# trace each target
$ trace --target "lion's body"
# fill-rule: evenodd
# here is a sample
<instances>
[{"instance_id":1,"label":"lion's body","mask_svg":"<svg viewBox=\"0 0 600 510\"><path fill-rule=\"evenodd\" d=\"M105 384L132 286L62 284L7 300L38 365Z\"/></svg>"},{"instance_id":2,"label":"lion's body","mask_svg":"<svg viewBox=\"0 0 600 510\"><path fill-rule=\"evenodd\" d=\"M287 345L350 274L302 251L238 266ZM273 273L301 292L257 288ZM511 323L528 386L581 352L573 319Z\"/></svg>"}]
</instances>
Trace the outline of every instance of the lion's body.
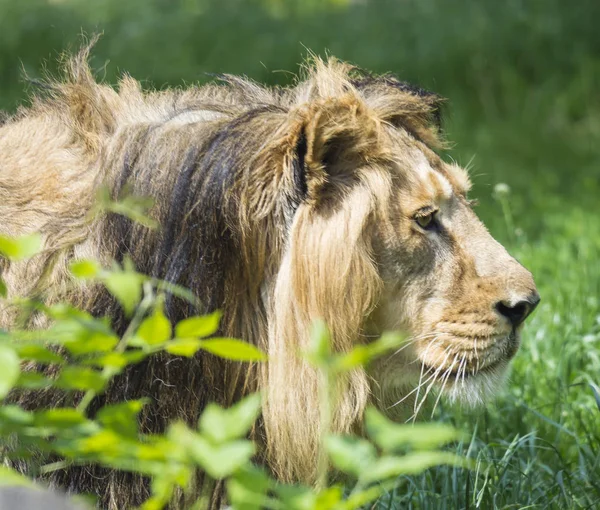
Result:
<instances>
[{"instance_id":1,"label":"lion's body","mask_svg":"<svg viewBox=\"0 0 600 510\"><path fill-rule=\"evenodd\" d=\"M393 176L379 166L407 167L428 162L460 196L462 173L446 171L429 147L437 143L434 116L438 98L384 76L379 79L357 74L344 64L317 62L305 81L289 89L266 89L248 81L227 77L227 83L179 91L144 93L130 77L122 80L118 92L91 79L83 53L73 61L68 82L51 85L52 92L0 126L0 235L17 236L38 231L44 239L44 252L28 263L0 263L11 296L38 296L49 302L68 300L99 315L110 315L118 331L127 326L116 304L97 287L75 286L67 268L72 260L92 257L106 264L129 255L140 271L190 288L203 303L199 311L174 298L166 302L166 312L173 322L191 314L223 309L222 333L250 341L268 352L271 360L266 367L229 363L204 353L191 360L158 356L128 371L102 396L102 403L150 395L153 402L141 419L143 430L159 431L177 417L193 423L209 400L228 405L250 391L262 389L266 397L261 424L254 432L264 459L276 475L285 480L313 481L319 449L317 374L296 356L314 319L323 317L331 327L335 349L346 350L362 340L364 331L406 324L397 317L374 326L368 320L391 290L375 252L389 253L394 243L387 237L396 214L391 198L402 176ZM104 506L121 509L137 504L146 496L146 484L123 473L109 473L103 478L87 468L56 475L57 483L73 490L97 492ZM154 231L113 214L93 218L89 215L99 188L106 184L115 198L127 184L131 193L156 199L151 213L162 227ZM334 428L341 432L359 429L363 410L372 397L370 378L364 370L356 370L349 377L334 416ZM58 405L53 396L36 395L25 402L29 407ZM9 307L0 304L0 327L10 327L14 320ZM417 290L401 299L407 315L417 306ZM418 274L420 264L406 265Z\"/></svg>"}]
</instances>

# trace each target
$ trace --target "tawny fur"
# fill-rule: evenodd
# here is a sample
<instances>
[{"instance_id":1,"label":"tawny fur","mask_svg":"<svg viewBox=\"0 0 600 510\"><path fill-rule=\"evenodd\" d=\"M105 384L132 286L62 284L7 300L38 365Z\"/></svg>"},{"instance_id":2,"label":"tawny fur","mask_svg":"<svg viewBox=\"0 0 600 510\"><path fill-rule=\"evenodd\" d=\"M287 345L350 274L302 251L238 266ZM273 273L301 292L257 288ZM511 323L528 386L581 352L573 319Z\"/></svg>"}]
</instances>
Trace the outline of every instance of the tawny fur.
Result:
<instances>
[{"instance_id":1,"label":"tawny fur","mask_svg":"<svg viewBox=\"0 0 600 510\"><path fill-rule=\"evenodd\" d=\"M152 402L140 418L143 431L159 432L178 417L194 424L208 401L227 406L248 392L261 390L265 396L262 417L253 434L264 461L280 480L314 482L319 446L318 374L298 355L306 346L314 319L326 319L335 351L345 351L387 328L400 328L423 338L401 355L380 361L381 379L360 368L347 376L332 420L335 432L359 431L365 405L374 400L383 408L407 390L402 367L427 356L428 332L464 313L489 316L489 329L472 335L507 337L507 327L489 305L506 295L506 282L516 283L520 293L534 291L533 280L488 235L465 203L468 178L460 168L444 164L431 149L440 145L436 122L440 98L390 77L373 77L335 60L314 60L307 69L305 78L290 88L266 88L245 79L225 75L222 83L180 90L144 92L133 78L123 77L117 89L96 83L87 66L87 49L70 61L67 75L0 127L0 235L17 236L39 231L44 240L44 252L27 262L0 265L10 296L38 297L50 303L66 300L100 315L109 315L120 333L127 324L118 307L100 287L75 284L67 269L72 260L92 257L106 264L129 255L140 271L189 287L203 303L197 310L171 296L165 310L172 321L219 308L223 310L222 333L254 343L269 354L269 362L263 366L229 363L203 353L191 360L162 355L127 370L91 408L128 398L151 396ZM147 484L135 476L93 468L74 468L55 475L54 482L70 490L95 492L103 506L117 510L139 504L147 495ZM156 199L151 214L162 227L154 231L115 215L90 216L99 187L107 185L115 199L127 185L132 193ZM463 218L455 233L449 228L447 249L427 247L423 232L415 232L413 211L426 204L437 204L448 218ZM55 394L27 395L21 403L33 408L60 404ZM0 327L12 327L17 316L7 301L0 303ZM472 233L490 258L486 263L464 243ZM43 317L33 316L29 327L46 327ZM215 487L214 505L220 504L220 486ZM432 315L428 315L428 300L435 300ZM468 362L471 370L478 354L470 355Z\"/></svg>"}]
</instances>

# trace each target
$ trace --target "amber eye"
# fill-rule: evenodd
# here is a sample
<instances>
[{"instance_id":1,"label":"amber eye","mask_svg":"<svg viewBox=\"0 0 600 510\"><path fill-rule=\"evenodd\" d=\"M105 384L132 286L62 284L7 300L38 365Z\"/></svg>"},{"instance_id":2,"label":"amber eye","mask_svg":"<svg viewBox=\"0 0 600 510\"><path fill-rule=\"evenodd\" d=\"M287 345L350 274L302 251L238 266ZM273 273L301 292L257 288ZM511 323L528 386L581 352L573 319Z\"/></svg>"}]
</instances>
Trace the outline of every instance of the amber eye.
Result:
<instances>
[{"instance_id":1,"label":"amber eye","mask_svg":"<svg viewBox=\"0 0 600 510\"><path fill-rule=\"evenodd\" d=\"M437 211L432 211L426 214L420 214L414 217L417 224L423 229L428 230L432 230L437 225L436 219Z\"/></svg>"}]
</instances>

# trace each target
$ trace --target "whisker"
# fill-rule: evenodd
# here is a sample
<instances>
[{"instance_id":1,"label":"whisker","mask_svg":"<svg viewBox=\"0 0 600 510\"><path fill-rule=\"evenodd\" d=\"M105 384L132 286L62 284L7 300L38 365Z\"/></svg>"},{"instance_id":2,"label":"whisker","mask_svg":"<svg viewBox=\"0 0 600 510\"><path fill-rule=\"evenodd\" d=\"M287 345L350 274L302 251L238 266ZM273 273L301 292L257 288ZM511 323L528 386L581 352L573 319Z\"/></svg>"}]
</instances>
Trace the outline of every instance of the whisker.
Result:
<instances>
[{"instance_id":1,"label":"whisker","mask_svg":"<svg viewBox=\"0 0 600 510\"><path fill-rule=\"evenodd\" d=\"M465 383L465 375L467 367L468 362L467 358L467 354L465 352L464 359L465 361L463 370L462 379L462 386L464 389Z\"/></svg>"},{"instance_id":2,"label":"whisker","mask_svg":"<svg viewBox=\"0 0 600 510\"><path fill-rule=\"evenodd\" d=\"M451 366L447 369L445 377L443 381L441 389L440 388L439 393L434 405L431 415L431 417L433 417L444 390L446 384L449 379L455 364L459 355L460 354L456 354L452 363Z\"/></svg>"},{"instance_id":3,"label":"whisker","mask_svg":"<svg viewBox=\"0 0 600 510\"><path fill-rule=\"evenodd\" d=\"M415 421L418 414L425 401L431 390L434 386L438 375L442 372L444 364L445 364L448 358L451 354L451 352L448 352L439 367L434 374L435 376L431 383L429 384L427 389L425 393L414 413L408 421L412 420ZM449 346L446 350L450 350Z\"/></svg>"},{"instance_id":4,"label":"whisker","mask_svg":"<svg viewBox=\"0 0 600 510\"><path fill-rule=\"evenodd\" d=\"M461 371L463 371L466 367L466 353L463 353L463 355L461 359L459 364L458 369L455 375L455 382L458 383L461 377Z\"/></svg>"},{"instance_id":5,"label":"whisker","mask_svg":"<svg viewBox=\"0 0 600 510\"><path fill-rule=\"evenodd\" d=\"M432 373L426 380L421 383L409 393L403 397L398 401L387 408L388 409L390 409L398 405L408 398L411 395L417 391L421 387L422 387L434 377L435 373ZM425 375L433 370L433 368L429 368L425 373Z\"/></svg>"},{"instance_id":6,"label":"whisker","mask_svg":"<svg viewBox=\"0 0 600 510\"><path fill-rule=\"evenodd\" d=\"M421 386L421 382L423 377L423 373L425 365L424 360L421 364L421 368L420 372L419 383L417 387L417 394L415 400L414 408L415 410L419 399L419 393Z\"/></svg>"},{"instance_id":7,"label":"whisker","mask_svg":"<svg viewBox=\"0 0 600 510\"><path fill-rule=\"evenodd\" d=\"M437 338L438 337L434 337L429 343L426 348L421 357L422 361L421 362L421 367L420 374L419 383L417 387L417 394L415 398L415 405L414 410L416 413L416 407L419 400L419 391L421 387L421 381L423 377L423 372L425 365L424 359L426 358L426 354Z\"/></svg>"},{"instance_id":8,"label":"whisker","mask_svg":"<svg viewBox=\"0 0 600 510\"><path fill-rule=\"evenodd\" d=\"M411 422L409 421L415 422L419 412L425 401L427 397L434 385L440 372L439 368L433 375L433 379L427 388L424 395L419 404L417 408L411 417L406 420L406 422Z\"/></svg>"}]
</instances>

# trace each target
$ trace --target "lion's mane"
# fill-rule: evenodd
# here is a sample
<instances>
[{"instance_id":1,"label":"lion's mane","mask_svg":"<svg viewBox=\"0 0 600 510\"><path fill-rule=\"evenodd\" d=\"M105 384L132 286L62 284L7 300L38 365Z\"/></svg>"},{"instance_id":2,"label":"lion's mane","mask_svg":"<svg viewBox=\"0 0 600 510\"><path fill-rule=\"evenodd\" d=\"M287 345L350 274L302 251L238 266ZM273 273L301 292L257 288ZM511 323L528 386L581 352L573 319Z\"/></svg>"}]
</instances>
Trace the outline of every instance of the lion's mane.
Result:
<instances>
[{"instance_id":1,"label":"lion's mane","mask_svg":"<svg viewBox=\"0 0 600 510\"><path fill-rule=\"evenodd\" d=\"M1 266L11 295L38 296L50 303L66 299L99 315L110 315L117 332L128 325L117 305L100 288L74 286L67 268L72 259L94 256L105 263L131 256L139 271L190 288L203 304L197 309L172 296L166 301L166 312L172 321L217 309L223 310L222 333L251 342L268 352L269 362L263 365L233 364L202 352L191 360L161 354L128 369L94 405L148 396L152 402L140 418L143 431L160 432L176 417L193 424L210 400L226 406L250 391L262 390L264 398L263 416L252 433L269 468L282 480L313 481L319 449L319 410L316 371L297 355L307 345L309 328L317 317L328 322L335 350L346 351L361 340L363 322L378 301L382 283L372 255L369 225L377 221L378 205L390 182L375 178L358 186L343 180L344 169L385 162L389 155L382 137L382 124L395 124L430 146L437 144L436 116L439 98L388 76L374 77L335 60L314 60L305 71L305 78L290 88L265 88L249 80L221 75L220 83L180 90L144 92L130 76L122 79L117 90L95 82L89 70L86 50L70 61L66 78L48 83L29 108L21 110L0 128L0 234L20 235L37 230L44 238L44 251L31 262ZM147 495L147 485L131 474L76 467L54 475L56 483L70 490L97 493L103 506L122 509L139 504ZM152 215L161 226L154 231L113 213L89 220L98 187L107 184L114 199L127 187L131 193L155 198ZM332 420L335 431L346 432L360 428L361 416L370 396L370 382L365 370L357 370L348 376ZM38 394L23 402L30 407L59 405L54 396ZM9 327L14 319L9 308L0 306L0 326ZM31 326L45 326L40 319Z\"/></svg>"}]
</instances>

